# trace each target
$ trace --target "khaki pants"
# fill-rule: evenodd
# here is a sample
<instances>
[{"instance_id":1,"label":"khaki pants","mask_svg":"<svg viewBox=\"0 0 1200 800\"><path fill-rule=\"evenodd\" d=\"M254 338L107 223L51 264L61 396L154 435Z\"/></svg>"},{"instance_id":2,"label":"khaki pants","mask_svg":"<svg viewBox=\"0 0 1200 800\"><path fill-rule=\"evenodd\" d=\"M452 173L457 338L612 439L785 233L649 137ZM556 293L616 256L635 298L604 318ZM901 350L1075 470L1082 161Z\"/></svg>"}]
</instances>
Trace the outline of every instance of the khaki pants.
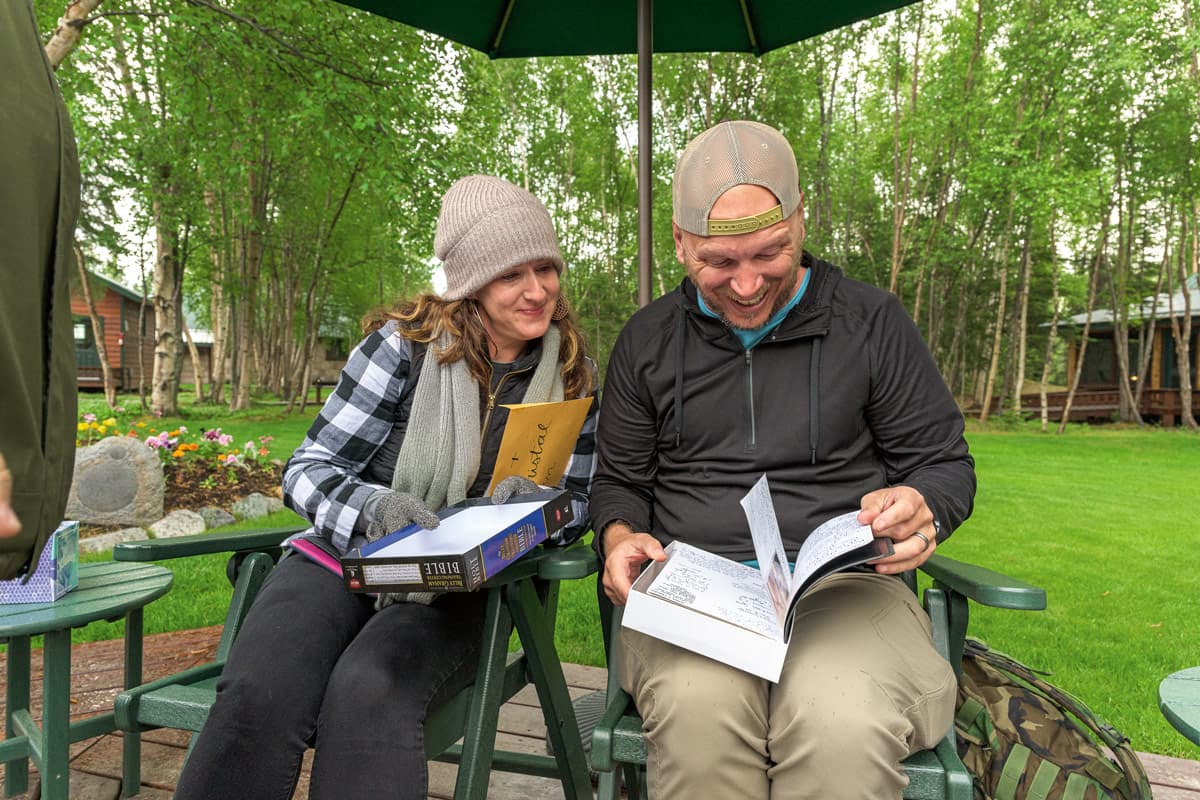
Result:
<instances>
[{"instance_id":1,"label":"khaki pants","mask_svg":"<svg viewBox=\"0 0 1200 800\"><path fill-rule=\"evenodd\" d=\"M950 666L933 648L928 617L907 587L897 578L855 571L826 577L799 605L781 680L775 684L629 629L623 629L618 659L623 687L632 695L643 717L648 754L649 796L655 800L722 798L879 800L900 797L907 780L899 763L910 754L935 745L952 725L957 681Z\"/></svg>"}]
</instances>

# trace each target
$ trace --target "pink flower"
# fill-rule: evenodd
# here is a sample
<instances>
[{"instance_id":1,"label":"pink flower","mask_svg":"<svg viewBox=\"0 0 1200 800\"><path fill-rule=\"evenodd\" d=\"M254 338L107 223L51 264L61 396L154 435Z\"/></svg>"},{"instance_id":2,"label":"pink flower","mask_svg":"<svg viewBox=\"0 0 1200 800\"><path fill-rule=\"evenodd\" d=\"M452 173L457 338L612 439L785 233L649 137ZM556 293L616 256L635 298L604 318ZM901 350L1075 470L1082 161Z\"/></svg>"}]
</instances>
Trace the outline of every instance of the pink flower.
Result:
<instances>
[{"instance_id":1,"label":"pink flower","mask_svg":"<svg viewBox=\"0 0 1200 800\"><path fill-rule=\"evenodd\" d=\"M97 419L96 415L92 413L86 413L82 416L84 421L90 423L95 422Z\"/></svg>"},{"instance_id":2,"label":"pink flower","mask_svg":"<svg viewBox=\"0 0 1200 800\"><path fill-rule=\"evenodd\" d=\"M239 462L237 455L231 453L226 455L223 462L227 465L237 465Z\"/></svg>"},{"instance_id":3,"label":"pink flower","mask_svg":"<svg viewBox=\"0 0 1200 800\"><path fill-rule=\"evenodd\" d=\"M221 435L221 428L215 428L206 430L203 432L203 438L208 441L217 441Z\"/></svg>"},{"instance_id":4,"label":"pink flower","mask_svg":"<svg viewBox=\"0 0 1200 800\"><path fill-rule=\"evenodd\" d=\"M219 445L223 446L227 446L233 442L233 436L228 434L220 434L217 438Z\"/></svg>"},{"instance_id":5,"label":"pink flower","mask_svg":"<svg viewBox=\"0 0 1200 800\"><path fill-rule=\"evenodd\" d=\"M145 444L152 449L158 449L164 447L164 443L159 440L158 437L152 436L145 439Z\"/></svg>"}]
</instances>

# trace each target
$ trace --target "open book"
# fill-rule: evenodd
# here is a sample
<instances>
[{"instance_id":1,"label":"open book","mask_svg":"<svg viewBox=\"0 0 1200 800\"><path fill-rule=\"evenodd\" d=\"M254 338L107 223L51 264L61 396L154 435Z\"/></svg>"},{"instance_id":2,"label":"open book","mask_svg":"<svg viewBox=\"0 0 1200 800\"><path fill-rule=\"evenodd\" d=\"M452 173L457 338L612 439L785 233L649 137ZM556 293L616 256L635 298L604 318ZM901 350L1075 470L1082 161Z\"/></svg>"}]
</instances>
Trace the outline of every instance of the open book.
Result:
<instances>
[{"instance_id":1,"label":"open book","mask_svg":"<svg viewBox=\"0 0 1200 800\"><path fill-rule=\"evenodd\" d=\"M764 474L742 500L757 555L758 567L746 565L677 541L667 546L667 561L651 563L632 586L623 615L623 625L773 681L778 682L791 633L796 603L817 581L829 574L892 554L892 540L874 537L870 527L857 522L857 510L828 520L810 533L797 554L794 569L789 567Z\"/></svg>"}]
</instances>

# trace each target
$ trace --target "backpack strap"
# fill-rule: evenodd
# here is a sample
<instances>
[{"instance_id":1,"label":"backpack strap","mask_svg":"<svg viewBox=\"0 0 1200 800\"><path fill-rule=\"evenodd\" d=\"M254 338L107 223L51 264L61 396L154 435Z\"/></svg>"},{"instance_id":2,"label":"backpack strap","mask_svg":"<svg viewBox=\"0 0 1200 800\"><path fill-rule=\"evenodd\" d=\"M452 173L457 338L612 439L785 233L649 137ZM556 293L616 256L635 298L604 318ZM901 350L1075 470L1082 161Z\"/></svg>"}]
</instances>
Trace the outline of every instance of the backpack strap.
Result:
<instances>
[{"instance_id":1,"label":"backpack strap","mask_svg":"<svg viewBox=\"0 0 1200 800\"><path fill-rule=\"evenodd\" d=\"M986 707L975 698L969 695L964 695L962 702L955 714L954 724L957 731L966 738L979 745L994 744L991 740L993 730Z\"/></svg>"},{"instance_id":2,"label":"backpack strap","mask_svg":"<svg viewBox=\"0 0 1200 800\"><path fill-rule=\"evenodd\" d=\"M1084 800L1086 791L1092 787L1096 787L1096 797L1104 797L1104 787L1098 782L1080 773L1072 773L1068 777L1063 795L1063 800Z\"/></svg>"},{"instance_id":3,"label":"backpack strap","mask_svg":"<svg viewBox=\"0 0 1200 800\"><path fill-rule=\"evenodd\" d=\"M1004 762L1000 777L996 785L995 800L1016 800L1016 793L1028 762L1031 752L1026 746L1019 744L1014 744Z\"/></svg>"},{"instance_id":4,"label":"backpack strap","mask_svg":"<svg viewBox=\"0 0 1200 800\"><path fill-rule=\"evenodd\" d=\"M1048 760L1043 760L1036 772L1026 795L1026 800L1046 800L1050 797L1050 793L1054 783L1061 772L1061 768L1057 765Z\"/></svg>"}]
</instances>

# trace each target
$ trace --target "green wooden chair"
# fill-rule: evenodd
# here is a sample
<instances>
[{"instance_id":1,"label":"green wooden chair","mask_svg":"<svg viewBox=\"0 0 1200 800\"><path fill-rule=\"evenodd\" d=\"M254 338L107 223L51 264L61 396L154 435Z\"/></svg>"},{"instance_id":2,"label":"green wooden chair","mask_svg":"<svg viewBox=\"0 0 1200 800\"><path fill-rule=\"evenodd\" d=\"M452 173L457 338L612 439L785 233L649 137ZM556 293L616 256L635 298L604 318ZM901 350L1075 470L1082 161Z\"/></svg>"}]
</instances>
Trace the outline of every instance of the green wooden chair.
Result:
<instances>
[{"instance_id":1,"label":"green wooden chair","mask_svg":"<svg viewBox=\"0 0 1200 800\"><path fill-rule=\"evenodd\" d=\"M921 569L934 580L921 599L931 619L936 647L959 670L967 628L970 601L993 607L1023 610L1043 610L1047 604L1044 590L984 568L956 561L934 554ZM590 737L590 764L599 773L598 800L617 800L623 783L629 797L646 797L645 767L646 752L641 719L629 695L623 691L610 668L606 698L597 693L576 700L578 718L585 721L599 716ZM903 763L910 782L903 795L906 800L973 800L972 778L958 757L953 728L935 748L914 754ZM615 664L611 649L619 640L621 608L614 608L597 585L602 621L606 629L606 648L609 664ZM905 576L910 588L917 592L915 572Z\"/></svg>"},{"instance_id":2,"label":"green wooden chair","mask_svg":"<svg viewBox=\"0 0 1200 800\"><path fill-rule=\"evenodd\" d=\"M590 800L593 796L586 757L553 638L560 580L585 578L598 568L594 554L583 543L560 549L538 548L480 587L488 596L479 669L474 683L429 715L424 727L428 758L459 764L455 793L457 800L486 798L491 769L560 779L565 797ZM181 729L198 733L215 698L215 684L250 604L280 554L279 542L301 527L213 534L118 544L113 553L117 561L157 561L216 553L230 553L227 571L234 588L214 661L123 691L115 700L115 724L130 737L155 728ZM536 688L555 756L499 751L494 748L500 706L531 682ZM123 768L124 796L135 794L141 785L138 748L127 748ZM515 628L523 649L510 654L508 646Z\"/></svg>"}]
</instances>

